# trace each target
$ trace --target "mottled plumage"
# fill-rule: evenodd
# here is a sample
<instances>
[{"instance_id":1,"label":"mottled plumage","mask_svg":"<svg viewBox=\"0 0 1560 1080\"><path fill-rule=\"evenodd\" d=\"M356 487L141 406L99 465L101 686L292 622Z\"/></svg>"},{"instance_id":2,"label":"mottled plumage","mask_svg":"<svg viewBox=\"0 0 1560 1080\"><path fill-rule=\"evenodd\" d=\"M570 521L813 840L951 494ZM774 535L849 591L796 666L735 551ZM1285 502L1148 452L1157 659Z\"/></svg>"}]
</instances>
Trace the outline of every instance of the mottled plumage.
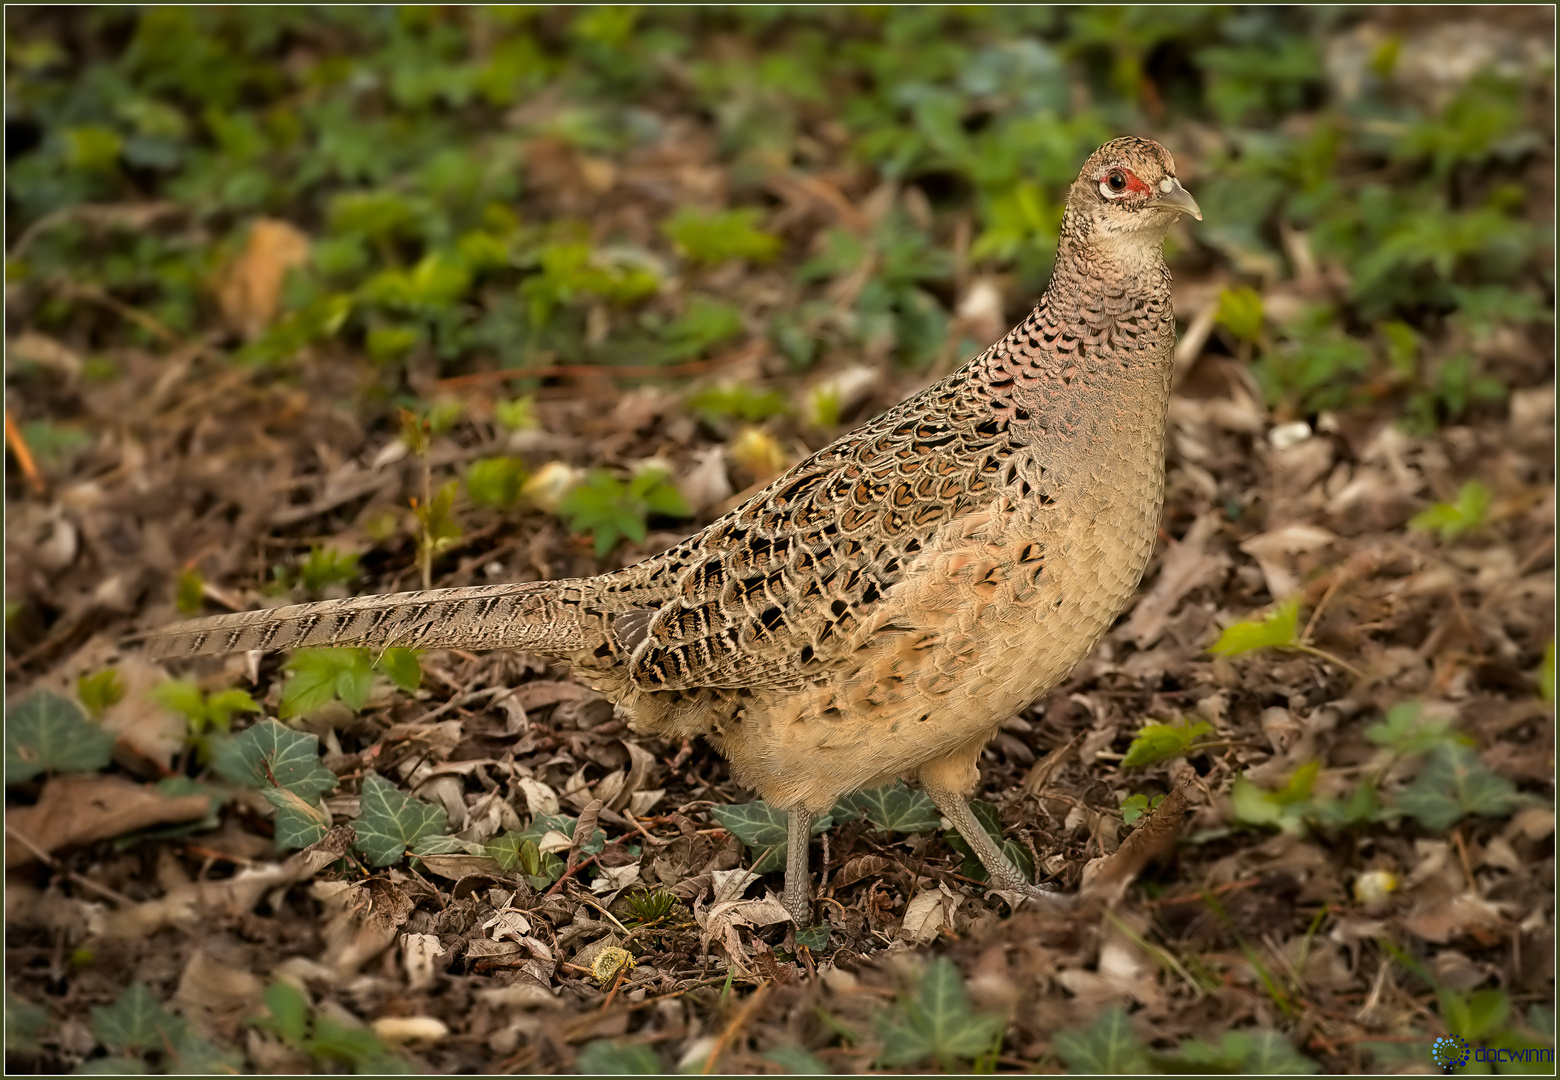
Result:
<instances>
[{"instance_id":1,"label":"mottled plumage","mask_svg":"<svg viewBox=\"0 0 1560 1080\"><path fill-rule=\"evenodd\" d=\"M967 803L980 751L1007 718L1065 678L1110 625L1135 589L1153 549L1162 501L1165 420L1174 345L1169 276L1159 247L1176 213L1201 214L1176 180L1171 155L1152 141L1125 137L1096 150L1069 191L1052 283L1022 324L963 368L805 459L734 511L663 554L595 578L366 597L216 617L169 628L152 640L159 656L314 645L519 648L571 661L579 678L625 708L638 731L664 738L705 736L730 760L735 777L790 814L794 839L845 793L907 775L918 778L1003 888L1033 891L971 816ZM786 902L799 921L807 920L806 843L799 842L787 862Z\"/></svg>"}]
</instances>

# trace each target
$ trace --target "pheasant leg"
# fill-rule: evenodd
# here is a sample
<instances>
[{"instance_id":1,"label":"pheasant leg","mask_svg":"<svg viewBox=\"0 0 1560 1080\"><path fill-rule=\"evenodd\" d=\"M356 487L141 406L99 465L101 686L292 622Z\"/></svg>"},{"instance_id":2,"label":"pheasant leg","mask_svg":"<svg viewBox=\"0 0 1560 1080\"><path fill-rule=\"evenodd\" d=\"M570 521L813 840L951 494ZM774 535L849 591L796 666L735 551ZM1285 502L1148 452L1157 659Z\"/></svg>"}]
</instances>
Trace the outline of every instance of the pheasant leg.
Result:
<instances>
[{"instance_id":1,"label":"pheasant leg","mask_svg":"<svg viewBox=\"0 0 1560 1080\"><path fill-rule=\"evenodd\" d=\"M1017 867L1006 856L974 815L965 799L957 793L926 784L922 785L941 814L950 821L973 851L988 873L992 887L1054 902L1063 899L1057 894L1038 887L1028 881Z\"/></svg>"},{"instance_id":2,"label":"pheasant leg","mask_svg":"<svg viewBox=\"0 0 1560 1080\"><path fill-rule=\"evenodd\" d=\"M818 815L799 807L789 811L787 860L782 903L801 929L810 925L812 914L810 899L809 848L811 829Z\"/></svg>"}]
</instances>

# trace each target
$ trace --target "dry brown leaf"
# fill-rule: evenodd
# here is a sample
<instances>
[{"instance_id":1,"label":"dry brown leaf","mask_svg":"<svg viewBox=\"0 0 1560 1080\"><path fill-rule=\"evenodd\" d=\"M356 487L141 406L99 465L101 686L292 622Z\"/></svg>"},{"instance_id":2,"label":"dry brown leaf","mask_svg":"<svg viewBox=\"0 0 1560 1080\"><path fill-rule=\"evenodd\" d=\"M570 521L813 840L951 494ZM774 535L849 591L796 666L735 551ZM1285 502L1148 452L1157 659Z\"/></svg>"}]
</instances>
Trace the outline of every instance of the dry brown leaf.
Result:
<instances>
[{"instance_id":1,"label":"dry brown leaf","mask_svg":"<svg viewBox=\"0 0 1560 1080\"><path fill-rule=\"evenodd\" d=\"M1232 563L1222 551L1206 551L1207 543L1218 531L1222 514L1220 510L1203 513L1193 523L1182 540L1167 549L1158 576L1150 590L1139 599L1125 626L1125 632L1140 649L1152 645L1163 632L1165 624L1185 596L1197 587L1216 583Z\"/></svg>"},{"instance_id":2,"label":"dry brown leaf","mask_svg":"<svg viewBox=\"0 0 1560 1080\"><path fill-rule=\"evenodd\" d=\"M250 341L257 337L274 321L280 307L281 291L287 272L306 263L310 253L310 243L307 235L285 221L262 218L253 224L244 248L222 273L215 289L219 305L227 324Z\"/></svg>"},{"instance_id":3,"label":"dry brown leaf","mask_svg":"<svg viewBox=\"0 0 1560 1080\"><path fill-rule=\"evenodd\" d=\"M209 813L209 795L169 796L150 785L135 783L118 776L90 774L55 776L46 781L35 805L8 808L5 825L7 835L26 837L26 842L10 842L6 847L7 868L34 861L37 851L51 853L64 847L114 837L156 825L197 820Z\"/></svg>"}]
</instances>

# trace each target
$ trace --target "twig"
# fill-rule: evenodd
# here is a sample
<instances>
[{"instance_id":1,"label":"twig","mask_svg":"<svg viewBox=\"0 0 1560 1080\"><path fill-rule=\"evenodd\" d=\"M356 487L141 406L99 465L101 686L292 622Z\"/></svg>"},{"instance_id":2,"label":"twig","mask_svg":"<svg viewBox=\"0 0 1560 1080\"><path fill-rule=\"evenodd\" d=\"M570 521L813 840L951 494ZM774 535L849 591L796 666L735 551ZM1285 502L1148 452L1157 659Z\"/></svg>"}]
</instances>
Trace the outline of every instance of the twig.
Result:
<instances>
[{"instance_id":1,"label":"twig","mask_svg":"<svg viewBox=\"0 0 1560 1080\"><path fill-rule=\"evenodd\" d=\"M67 285L62 291L70 298L83 300L98 304L134 323L168 345L180 345L181 341L179 335L154 317L124 302L95 286Z\"/></svg>"},{"instance_id":2,"label":"twig","mask_svg":"<svg viewBox=\"0 0 1560 1080\"><path fill-rule=\"evenodd\" d=\"M43 849L29 837L15 828L11 823L6 822L4 828L5 835L19 842L37 858L52 870L78 885L102 896L117 905L128 908L136 906L136 901L109 887L98 883L65 867L51 854Z\"/></svg>"},{"instance_id":3,"label":"twig","mask_svg":"<svg viewBox=\"0 0 1560 1080\"><path fill-rule=\"evenodd\" d=\"M700 1074L707 1075L711 1074L720 1056L738 1033L747 1023L762 1002L770 985L762 982L721 1033L704 1064Z\"/></svg>"},{"instance_id":4,"label":"twig","mask_svg":"<svg viewBox=\"0 0 1560 1080\"><path fill-rule=\"evenodd\" d=\"M20 428L7 406L4 412L5 436L6 445L11 451L29 487L36 495L45 494L46 485Z\"/></svg>"}]
</instances>

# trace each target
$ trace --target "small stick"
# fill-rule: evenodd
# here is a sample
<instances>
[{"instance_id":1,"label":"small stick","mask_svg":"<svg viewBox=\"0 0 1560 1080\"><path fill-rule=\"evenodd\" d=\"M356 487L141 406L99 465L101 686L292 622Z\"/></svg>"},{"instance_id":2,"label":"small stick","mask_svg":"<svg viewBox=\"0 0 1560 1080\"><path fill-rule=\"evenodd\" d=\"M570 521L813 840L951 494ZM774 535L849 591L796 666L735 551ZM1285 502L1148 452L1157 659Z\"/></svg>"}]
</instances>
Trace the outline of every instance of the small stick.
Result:
<instances>
[{"instance_id":1,"label":"small stick","mask_svg":"<svg viewBox=\"0 0 1560 1080\"><path fill-rule=\"evenodd\" d=\"M762 982L739 1011L722 1032L700 1072L705 1075L711 1074L720 1056L741 1029L750 1019L765 996L770 984Z\"/></svg>"},{"instance_id":2,"label":"small stick","mask_svg":"<svg viewBox=\"0 0 1560 1080\"><path fill-rule=\"evenodd\" d=\"M11 451L30 489L37 495L42 495L46 491L46 486L20 428L7 407L4 411L5 439L7 446Z\"/></svg>"}]
</instances>

